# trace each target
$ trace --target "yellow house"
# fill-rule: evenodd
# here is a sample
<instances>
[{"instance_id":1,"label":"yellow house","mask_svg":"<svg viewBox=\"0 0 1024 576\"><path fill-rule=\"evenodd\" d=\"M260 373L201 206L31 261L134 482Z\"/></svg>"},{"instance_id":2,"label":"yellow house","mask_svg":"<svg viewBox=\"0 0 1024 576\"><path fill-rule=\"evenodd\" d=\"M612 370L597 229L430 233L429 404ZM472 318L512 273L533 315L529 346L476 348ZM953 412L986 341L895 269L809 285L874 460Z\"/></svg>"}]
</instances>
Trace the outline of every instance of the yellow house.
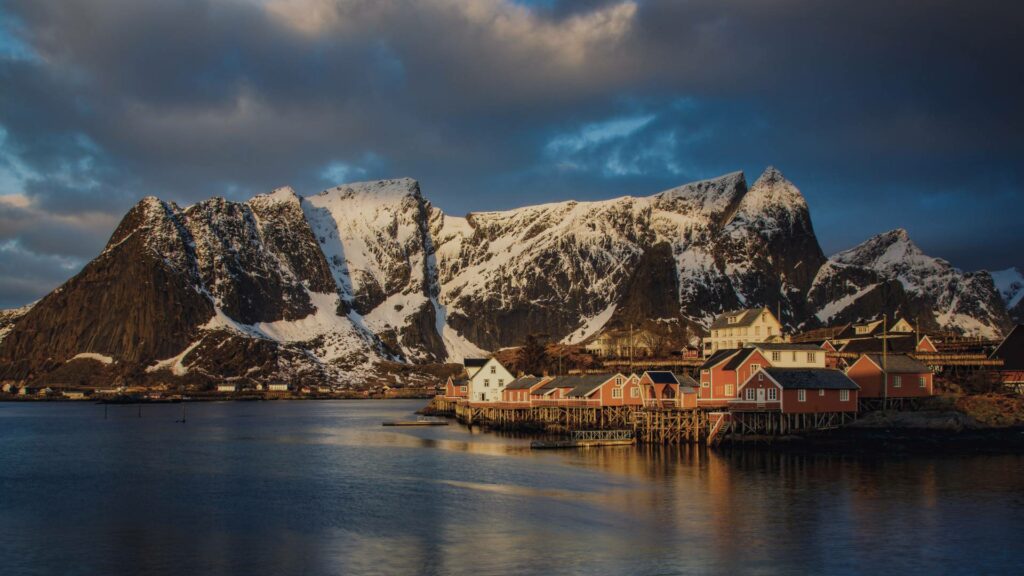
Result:
<instances>
[{"instance_id":1,"label":"yellow house","mask_svg":"<svg viewBox=\"0 0 1024 576\"><path fill-rule=\"evenodd\" d=\"M704 339L703 355L707 358L719 350L741 348L750 343L784 342L782 325L767 307L758 309L747 309L727 312L716 317L710 329L710 335Z\"/></svg>"}]
</instances>

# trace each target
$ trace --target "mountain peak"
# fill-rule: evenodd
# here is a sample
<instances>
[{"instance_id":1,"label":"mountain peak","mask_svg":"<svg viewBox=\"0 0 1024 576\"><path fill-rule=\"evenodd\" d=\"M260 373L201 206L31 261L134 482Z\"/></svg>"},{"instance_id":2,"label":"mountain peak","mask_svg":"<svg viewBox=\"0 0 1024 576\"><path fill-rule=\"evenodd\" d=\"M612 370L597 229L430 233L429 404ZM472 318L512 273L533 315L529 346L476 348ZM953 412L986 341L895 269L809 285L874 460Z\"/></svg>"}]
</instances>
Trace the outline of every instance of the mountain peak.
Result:
<instances>
[{"instance_id":1,"label":"mountain peak","mask_svg":"<svg viewBox=\"0 0 1024 576\"><path fill-rule=\"evenodd\" d=\"M350 199L376 203L384 203L399 202L408 197L418 199L422 198L418 181L407 176L402 178L350 183L339 185L322 192L316 196L332 196L341 199Z\"/></svg>"},{"instance_id":2,"label":"mountain peak","mask_svg":"<svg viewBox=\"0 0 1024 576\"><path fill-rule=\"evenodd\" d=\"M271 192L255 196L249 201L252 202L267 204L284 203L297 203L299 198L295 191L289 186L284 186L275 189Z\"/></svg>"},{"instance_id":3,"label":"mountain peak","mask_svg":"<svg viewBox=\"0 0 1024 576\"><path fill-rule=\"evenodd\" d=\"M778 169L770 165L764 171L754 184L755 187L759 185L770 185L780 183L790 183Z\"/></svg>"}]
</instances>

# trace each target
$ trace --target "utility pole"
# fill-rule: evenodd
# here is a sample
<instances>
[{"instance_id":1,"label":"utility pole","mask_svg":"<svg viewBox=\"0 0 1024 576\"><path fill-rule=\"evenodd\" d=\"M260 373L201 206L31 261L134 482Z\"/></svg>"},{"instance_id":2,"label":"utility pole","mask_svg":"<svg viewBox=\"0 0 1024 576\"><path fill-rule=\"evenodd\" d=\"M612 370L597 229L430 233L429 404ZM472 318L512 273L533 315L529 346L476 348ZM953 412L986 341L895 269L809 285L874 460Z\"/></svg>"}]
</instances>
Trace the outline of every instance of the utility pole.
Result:
<instances>
[{"instance_id":1,"label":"utility pole","mask_svg":"<svg viewBox=\"0 0 1024 576\"><path fill-rule=\"evenodd\" d=\"M883 409L887 409L887 394L888 382L887 359L887 315L883 313L883 328L882 343L883 347L882 356L883 384Z\"/></svg>"}]
</instances>

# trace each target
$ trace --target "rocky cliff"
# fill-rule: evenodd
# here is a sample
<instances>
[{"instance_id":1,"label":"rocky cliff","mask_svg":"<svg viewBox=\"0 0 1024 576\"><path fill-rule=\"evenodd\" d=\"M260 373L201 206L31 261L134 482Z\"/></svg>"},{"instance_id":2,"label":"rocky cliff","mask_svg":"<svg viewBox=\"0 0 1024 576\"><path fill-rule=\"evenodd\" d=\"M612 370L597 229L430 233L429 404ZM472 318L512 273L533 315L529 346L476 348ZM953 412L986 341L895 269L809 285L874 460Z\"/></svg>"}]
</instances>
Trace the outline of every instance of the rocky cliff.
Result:
<instances>
[{"instance_id":1,"label":"rocky cliff","mask_svg":"<svg viewBox=\"0 0 1024 576\"><path fill-rule=\"evenodd\" d=\"M65 372L68 364L102 362L105 374L124 378L301 379L348 384L364 381L389 362L436 363L521 343L529 333L546 333L551 339L580 342L606 329L658 320L700 332L722 310L764 305L780 311L788 327L809 327L873 316L882 311L919 319L924 325L992 336L1010 325L1005 305L988 272L962 273L943 261L923 255L903 231L889 232L826 260L818 244L804 197L779 171L769 167L749 188L742 172L685 185L653 195L592 202L571 201L453 217L428 203L414 179L347 184L304 198L285 187L242 203L215 198L184 208L153 198L142 199L123 219L103 252L76 276L31 307L0 314L0 378L32 379Z\"/></svg>"}]
</instances>

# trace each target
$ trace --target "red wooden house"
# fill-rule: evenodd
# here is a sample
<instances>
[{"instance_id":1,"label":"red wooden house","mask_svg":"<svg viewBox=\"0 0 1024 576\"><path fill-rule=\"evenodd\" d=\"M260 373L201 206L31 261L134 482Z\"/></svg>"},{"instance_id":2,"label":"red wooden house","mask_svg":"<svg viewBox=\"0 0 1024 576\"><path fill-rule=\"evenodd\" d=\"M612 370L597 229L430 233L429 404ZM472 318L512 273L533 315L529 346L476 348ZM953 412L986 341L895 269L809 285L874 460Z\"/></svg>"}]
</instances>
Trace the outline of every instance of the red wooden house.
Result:
<instances>
[{"instance_id":1,"label":"red wooden house","mask_svg":"<svg viewBox=\"0 0 1024 576\"><path fill-rule=\"evenodd\" d=\"M757 350L753 348L742 348L744 349L721 350L712 355L700 368L700 387L697 402L699 407L724 407L728 405L729 401L735 398L738 387L753 373L760 369L770 365L767 359Z\"/></svg>"},{"instance_id":2,"label":"red wooden house","mask_svg":"<svg viewBox=\"0 0 1024 576\"><path fill-rule=\"evenodd\" d=\"M692 409L697 407L697 400L699 393L700 387L699 383L690 376L686 374L682 374L678 379L680 383L679 388L679 395L677 399L677 407L685 409Z\"/></svg>"},{"instance_id":3,"label":"red wooden house","mask_svg":"<svg viewBox=\"0 0 1024 576\"><path fill-rule=\"evenodd\" d=\"M575 377L578 383L566 396L572 401L584 402L588 405L594 405L602 407L611 406L640 406L644 405L643 392L639 377L635 375L627 376L620 374L600 374L596 375L584 375Z\"/></svg>"},{"instance_id":4,"label":"red wooden house","mask_svg":"<svg viewBox=\"0 0 1024 576\"><path fill-rule=\"evenodd\" d=\"M672 371L646 371L639 378L639 382L642 388L642 393L645 405L657 407L663 407L676 406L679 393L680 382Z\"/></svg>"},{"instance_id":5,"label":"red wooden house","mask_svg":"<svg viewBox=\"0 0 1024 576\"><path fill-rule=\"evenodd\" d=\"M865 354L852 363L845 373L861 387L860 398L864 399L887 398L907 398L924 397L933 395L933 374L927 366L914 358L903 354L892 354L884 356L879 354Z\"/></svg>"},{"instance_id":6,"label":"red wooden house","mask_svg":"<svg viewBox=\"0 0 1024 576\"><path fill-rule=\"evenodd\" d=\"M447 399L464 399L468 397L468 379L462 378L455 379L454 377L449 377L446 383L444 397Z\"/></svg>"},{"instance_id":7,"label":"red wooden house","mask_svg":"<svg viewBox=\"0 0 1024 576\"><path fill-rule=\"evenodd\" d=\"M843 412L856 412L858 408L858 385L839 370L824 368L783 368L767 367L753 373L741 385L738 398L728 402L731 411L776 411L786 414Z\"/></svg>"},{"instance_id":8,"label":"red wooden house","mask_svg":"<svg viewBox=\"0 0 1024 576\"><path fill-rule=\"evenodd\" d=\"M548 382L552 378L545 376L540 377L530 376L523 376L513 380L502 390L502 401L509 403L520 403L528 405L531 401L531 393Z\"/></svg>"},{"instance_id":9,"label":"red wooden house","mask_svg":"<svg viewBox=\"0 0 1024 576\"><path fill-rule=\"evenodd\" d=\"M579 385L579 380L580 376L574 375L563 375L549 378L540 385L532 388L529 393L531 405L570 405L568 396L569 392Z\"/></svg>"}]
</instances>

